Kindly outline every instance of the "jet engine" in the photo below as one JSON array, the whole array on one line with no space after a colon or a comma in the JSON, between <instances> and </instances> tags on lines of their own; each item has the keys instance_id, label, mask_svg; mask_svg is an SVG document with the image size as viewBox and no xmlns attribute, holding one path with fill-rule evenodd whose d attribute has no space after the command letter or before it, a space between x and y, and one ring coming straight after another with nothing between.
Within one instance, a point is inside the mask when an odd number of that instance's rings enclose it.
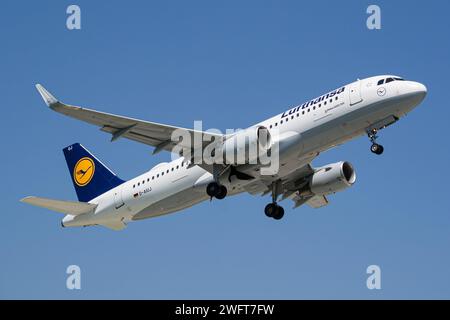
<instances>
[{"instance_id":1,"label":"jet engine","mask_svg":"<svg viewBox=\"0 0 450 320\"><path fill-rule=\"evenodd\" d=\"M242 130L228 136L220 148L224 163L233 165L252 164L256 164L260 158L261 155L267 154L271 148L272 142L271 136L269 130L263 126L257 126Z\"/></svg>"},{"instance_id":2,"label":"jet engine","mask_svg":"<svg viewBox=\"0 0 450 320\"><path fill-rule=\"evenodd\" d=\"M346 161L341 161L341 162L330 164L320 168L316 169L315 173L311 177L309 182L304 189L300 191L301 194L308 195L306 194L323 195L332 194L343 190L353 185L356 180L356 174L352 165Z\"/></svg>"}]
</instances>

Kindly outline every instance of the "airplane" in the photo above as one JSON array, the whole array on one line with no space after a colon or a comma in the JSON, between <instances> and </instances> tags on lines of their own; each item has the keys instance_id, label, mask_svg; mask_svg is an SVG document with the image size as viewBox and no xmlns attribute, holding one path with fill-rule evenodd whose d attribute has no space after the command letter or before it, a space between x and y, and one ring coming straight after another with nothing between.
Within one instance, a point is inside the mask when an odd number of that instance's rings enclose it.
<instances>
[{"instance_id":1,"label":"airplane","mask_svg":"<svg viewBox=\"0 0 450 320\"><path fill-rule=\"evenodd\" d=\"M232 160L214 163L194 161L191 153L179 152L178 158L170 162L159 163L147 172L127 181L121 179L79 143L68 146L63 151L79 201L66 201L37 197L26 197L20 201L65 214L61 222L63 227L91 226L98 225L115 230L122 230L131 222L177 212L206 200L219 199L246 192L252 195L271 195L271 202L264 208L265 216L278 220L283 218L284 210L279 201L290 199L296 208L304 204L314 208L324 207L329 203L328 196L352 187L356 180L355 169L349 161L342 161L315 168L310 164L320 153L366 134L371 142L370 151L377 155L383 154L384 147L376 142L379 131L393 124L410 112L423 101L427 93L425 85L393 75L380 75L356 81L289 109L282 113L247 128L231 134L224 134L187 129L115 115L62 103L39 84L35 86L48 107L54 111L99 127L103 131L112 135L111 141L124 138L152 146L154 154L164 150L172 152L179 141L172 140L172 135L177 129L192 135L199 134L207 141L216 140L220 146L219 150L231 149L234 153L243 144L229 142L245 134L244 145L255 144L268 155L277 144L278 160L278 170L271 174L263 174L264 164L246 159L239 163ZM188 146L193 151L206 149L209 143L203 142ZM262 132L269 136L264 143Z\"/></svg>"}]
</instances>

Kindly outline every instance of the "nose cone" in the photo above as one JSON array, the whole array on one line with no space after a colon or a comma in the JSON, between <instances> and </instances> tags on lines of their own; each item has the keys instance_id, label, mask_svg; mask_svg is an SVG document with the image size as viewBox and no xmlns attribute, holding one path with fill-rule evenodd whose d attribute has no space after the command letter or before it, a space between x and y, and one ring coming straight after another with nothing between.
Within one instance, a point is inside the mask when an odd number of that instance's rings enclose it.
<instances>
[{"instance_id":1,"label":"nose cone","mask_svg":"<svg viewBox=\"0 0 450 320\"><path fill-rule=\"evenodd\" d=\"M422 100L424 99L427 93L427 88L424 84L417 82L411 82L410 84L412 93L413 93L416 95Z\"/></svg>"}]
</instances>

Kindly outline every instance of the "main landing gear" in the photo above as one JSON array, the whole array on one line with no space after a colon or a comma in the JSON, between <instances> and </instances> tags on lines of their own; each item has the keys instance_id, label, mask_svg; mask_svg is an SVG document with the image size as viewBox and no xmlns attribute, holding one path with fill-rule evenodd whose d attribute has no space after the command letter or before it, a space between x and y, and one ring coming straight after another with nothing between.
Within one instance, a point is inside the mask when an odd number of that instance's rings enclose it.
<instances>
[{"instance_id":1,"label":"main landing gear","mask_svg":"<svg viewBox=\"0 0 450 320\"><path fill-rule=\"evenodd\" d=\"M282 219L284 215L284 211L283 207L279 206L277 203L277 199L281 191L281 181L276 181L272 183L272 203L270 203L266 206L264 211L267 217L272 218L276 220L278 220Z\"/></svg>"},{"instance_id":2,"label":"main landing gear","mask_svg":"<svg viewBox=\"0 0 450 320\"><path fill-rule=\"evenodd\" d=\"M275 202L271 203L270 203L266 206L264 211L267 217L272 218L276 219L274 220L279 220L283 218L284 214L284 209Z\"/></svg>"},{"instance_id":3,"label":"main landing gear","mask_svg":"<svg viewBox=\"0 0 450 320\"><path fill-rule=\"evenodd\" d=\"M375 154L380 155L383 153L384 149L385 148L381 145L376 143L376 139L379 137L376 135L378 131L377 129L373 129L367 132L369 138L372 143L371 148L370 147L371 152Z\"/></svg>"},{"instance_id":4,"label":"main landing gear","mask_svg":"<svg viewBox=\"0 0 450 320\"><path fill-rule=\"evenodd\" d=\"M209 197L210 195L211 199L214 197L220 200L225 198L227 194L227 188L224 186L216 182L212 182L207 185L206 191Z\"/></svg>"},{"instance_id":5,"label":"main landing gear","mask_svg":"<svg viewBox=\"0 0 450 320\"><path fill-rule=\"evenodd\" d=\"M214 180L207 185L206 190L207 193L210 198L210 199L215 198L220 200L225 198L227 194L227 188L219 183L219 178L227 168L221 168L223 167L217 165L213 165L213 176Z\"/></svg>"}]
</instances>

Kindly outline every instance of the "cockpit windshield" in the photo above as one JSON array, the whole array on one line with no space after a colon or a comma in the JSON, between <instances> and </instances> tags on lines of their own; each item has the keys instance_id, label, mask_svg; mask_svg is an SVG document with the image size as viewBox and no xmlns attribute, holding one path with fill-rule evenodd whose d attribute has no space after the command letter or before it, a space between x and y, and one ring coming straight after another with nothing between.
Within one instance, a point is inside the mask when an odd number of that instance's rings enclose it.
<instances>
[{"instance_id":1,"label":"cockpit windshield","mask_svg":"<svg viewBox=\"0 0 450 320\"><path fill-rule=\"evenodd\" d=\"M391 78L387 78L379 80L377 84L378 85L386 84L394 81L404 81L404 79L399 77L389 77Z\"/></svg>"}]
</instances>

